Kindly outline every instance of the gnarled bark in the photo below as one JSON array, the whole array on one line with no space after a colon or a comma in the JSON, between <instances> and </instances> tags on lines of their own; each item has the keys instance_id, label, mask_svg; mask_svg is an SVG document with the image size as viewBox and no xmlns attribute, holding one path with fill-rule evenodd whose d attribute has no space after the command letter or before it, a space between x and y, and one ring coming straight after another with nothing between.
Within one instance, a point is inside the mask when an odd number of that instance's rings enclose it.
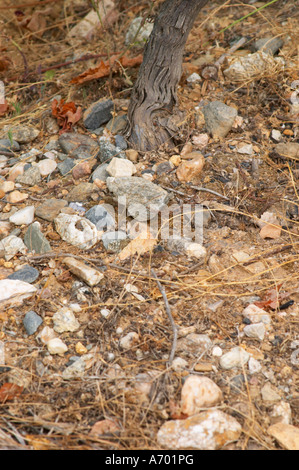
<instances>
[{"instance_id":1,"label":"gnarled bark","mask_svg":"<svg viewBox=\"0 0 299 470\"><path fill-rule=\"evenodd\" d=\"M128 113L128 126L126 131L127 139L134 148L143 151L156 149L165 142L171 142L176 131L173 116L173 112L177 104L177 96L176 91L182 72L183 51L190 31L200 9L206 4L208 0L165 0L156 18L153 30L145 48L143 62L140 68L138 77L133 88Z\"/></svg>"}]
</instances>

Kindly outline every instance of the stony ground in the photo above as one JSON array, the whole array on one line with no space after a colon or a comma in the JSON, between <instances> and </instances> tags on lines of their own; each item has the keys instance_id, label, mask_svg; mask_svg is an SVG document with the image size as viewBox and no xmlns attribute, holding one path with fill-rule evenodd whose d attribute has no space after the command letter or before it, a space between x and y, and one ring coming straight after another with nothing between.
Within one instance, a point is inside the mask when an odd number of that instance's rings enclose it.
<instances>
[{"instance_id":1,"label":"stony ground","mask_svg":"<svg viewBox=\"0 0 299 470\"><path fill-rule=\"evenodd\" d=\"M142 37L127 51L124 39L134 18L154 15L159 3L118 1L105 3L112 24L87 40L74 28L89 12L88 2L49 2L46 6L12 7L10 1L2 0L0 11L3 33L1 38L0 77L5 87L5 102L1 104L0 173L0 449L98 449L121 450L180 448L250 450L299 449L299 420L298 365L299 350L298 219L298 10L295 2L279 1L240 21L235 21L266 4L259 2L224 4L213 1L199 16L189 38L184 57L184 71L178 92L180 105L185 114L176 137L178 146L142 154L130 149L122 135L132 84L135 80L142 51ZM160 233L148 234L145 215L138 227L146 237L134 236L134 203L141 201L146 210L153 198L164 204L203 210L203 244L165 240ZM121 224L115 198L123 194L129 199L128 211ZM212 429L210 440L205 437L206 428ZM194 429L200 422L203 434Z\"/></svg>"}]
</instances>

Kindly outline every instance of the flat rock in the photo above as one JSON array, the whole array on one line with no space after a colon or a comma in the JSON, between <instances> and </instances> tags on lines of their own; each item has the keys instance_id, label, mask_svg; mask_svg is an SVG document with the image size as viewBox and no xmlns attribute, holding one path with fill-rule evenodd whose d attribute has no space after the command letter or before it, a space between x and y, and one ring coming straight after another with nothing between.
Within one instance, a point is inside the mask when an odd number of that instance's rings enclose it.
<instances>
[{"instance_id":1,"label":"flat rock","mask_svg":"<svg viewBox=\"0 0 299 470\"><path fill-rule=\"evenodd\" d=\"M66 206L67 206L67 201L66 201L62 199L58 199L52 198L54 199L49 199L43 202L43 203L36 207L35 214L36 216L48 221L51 222L58 216L62 209Z\"/></svg>"},{"instance_id":2,"label":"flat rock","mask_svg":"<svg viewBox=\"0 0 299 470\"><path fill-rule=\"evenodd\" d=\"M114 157L110 162L107 167L106 170L109 175L113 177L129 177L136 173L136 169L134 165L130 160Z\"/></svg>"},{"instance_id":3,"label":"flat rock","mask_svg":"<svg viewBox=\"0 0 299 470\"><path fill-rule=\"evenodd\" d=\"M289 424L281 423L276 423L269 427L267 431L270 436L274 437L278 441L281 446L287 450L299 450L299 428Z\"/></svg>"},{"instance_id":4,"label":"flat rock","mask_svg":"<svg viewBox=\"0 0 299 470\"><path fill-rule=\"evenodd\" d=\"M28 228L25 234L24 238L24 242L26 246L30 252L34 252L37 254L42 254L51 251L51 247L48 241L41 231L39 222L33 222Z\"/></svg>"},{"instance_id":5,"label":"flat rock","mask_svg":"<svg viewBox=\"0 0 299 470\"><path fill-rule=\"evenodd\" d=\"M128 213L130 215L139 221L144 221L156 215L170 199L170 195L165 190L151 182L139 177L132 177L115 177L117 178L109 177L106 182L108 188L113 194L114 196L119 202L121 197L124 207L127 207Z\"/></svg>"},{"instance_id":6,"label":"flat rock","mask_svg":"<svg viewBox=\"0 0 299 470\"><path fill-rule=\"evenodd\" d=\"M29 283L33 283L39 276L39 271L33 267L29 265L25 265L25 266L9 275L6 279L20 280Z\"/></svg>"},{"instance_id":7,"label":"flat rock","mask_svg":"<svg viewBox=\"0 0 299 470\"><path fill-rule=\"evenodd\" d=\"M233 348L228 352L221 356L219 361L220 365L223 369L227 369L240 368L245 365L248 361L250 357L249 353L242 348L237 346Z\"/></svg>"},{"instance_id":8,"label":"flat rock","mask_svg":"<svg viewBox=\"0 0 299 470\"><path fill-rule=\"evenodd\" d=\"M54 327L53 327L55 331L59 333L68 332L68 331L73 332L79 329L80 325L74 314L72 310L67 307L63 307L57 311L53 316Z\"/></svg>"},{"instance_id":9,"label":"flat rock","mask_svg":"<svg viewBox=\"0 0 299 470\"><path fill-rule=\"evenodd\" d=\"M26 282L18 280L5 279L0 281L0 306L2 307L7 304L14 304L14 305L22 303L24 299L32 297L37 290L34 286Z\"/></svg>"},{"instance_id":10,"label":"flat rock","mask_svg":"<svg viewBox=\"0 0 299 470\"><path fill-rule=\"evenodd\" d=\"M16 177L16 182L19 183L30 186L33 186L41 181L41 174L39 169L37 166L33 166L23 172L23 174Z\"/></svg>"},{"instance_id":11,"label":"flat rock","mask_svg":"<svg viewBox=\"0 0 299 470\"><path fill-rule=\"evenodd\" d=\"M101 181L105 182L110 175L109 174L107 171L108 163L103 163L97 167L93 172L91 176L92 181L94 181L97 179Z\"/></svg>"},{"instance_id":12,"label":"flat rock","mask_svg":"<svg viewBox=\"0 0 299 470\"><path fill-rule=\"evenodd\" d=\"M114 229L116 225L116 221L114 212L114 208L105 204L101 204L94 206L86 212L85 217L93 223L96 227L98 231L104 231Z\"/></svg>"},{"instance_id":13,"label":"flat rock","mask_svg":"<svg viewBox=\"0 0 299 470\"><path fill-rule=\"evenodd\" d=\"M99 148L98 159L99 159L101 163L109 163L112 159L114 157L122 158L126 159L126 154L120 149L111 143L111 142L104 138L100 138L99 141Z\"/></svg>"},{"instance_id":14,"label":"flat rock","mask_svg":"<svg viewBox=\"0 0 299 470\"><path fill-rule=\"evenodd\" d=\"M13 155L15 151L16 152L20 150L20 147L17 141L13 140L12 141L9 139L4 138L0 139L0 153L3 152L7 152L12 154Z\"/></svg>"},{"instance_id":15,"label":"flat rock","mask_svg":"<svg viewBox=\"0 0 299 470\"><path fill-rule=\"evenodd\" d=\"M127 243L127 236L126 232L120 230L118 231L112 231L106 232L102 235L101 239L106 250L109 250L115 252L119 252Z\"/></svg>"},{"instance_id":16,"label":"flat rock","mask_svg":"<svg viewBox=\"0 0 299 470\"><path fill-rule=\"evenodd\" d=\"M32 223L34 219L34 215L35 207L33 206L26 206L26 207L20 210L19 210L12 215L10 216L9 220L10 222L15 224L16 225L28 225Z\"/></svg>"},{"instance_id":17,"label":"flat rock","mask_svg":"<svg viewBox=\"0 0 299 470\"><path fill-rule=\"evenodd\" d=\"M66 200L68 201L77 202L85 202L96 189L95 184L86 182L82 182L75 186L74 186L66 196Z\"/></svg>"},{"instance_id":18,"label":"flat rock","mask_svg":"<svg viewBox=\"0 0 299 470\"><path fill-rule=\"evenodd\" d=\"M76 165L75 161L71 158L67 158L57 164L57 168L62 177L72 172L73 169Z\"/></svg>"},{"instance_id":19,"label":"flat rock","mask_svg":"<svg viewBox=\"0 0 299 470\"><path fill-rule=\"evenodd\" d=\"M58 140L60 146L63 152L76 159L76 158L83 159L92 157L96 157L99 150L99 145L95 140L90 137L83 134L79 134L74 132L65 133L60 136Z\"/></svg>"},{"instance_id":20,"label":"flat rock","mask_svg":"<svg viewBox=\"0 0 299 470\"><path fill-rule=\"evenodd\" d=\"M91 105L87 108L83 115L83 123L86 128L93 130L98 128L109 121L112 116L111 112L114 106L112 100L99 100Z\"/></svg>"},{"instance_id":21,"label":"flat rock","mask_svg":"<svg viewBox=\"0 0 299 470\"><path fill-rule=\"evenodd\" d=\"M27 248L26 250L26 246L21 238L14 235L8 235L7 237L3 238L0 242L0 252L2 252L4 256L6 261L8 261L14 257L17 253L21 252L22 254L26 254Z\"/></svg>"},{"instance_id":22,"label":"flat rock","mask_svg":"<svg viewBox=\"0 0 299 470\"><path fill-rule=\"evenodd\" d=\"M266 38L261 38L255 41L254 46L257 51L262 51L269 54L269 53L274 55L282 47L284 43L282 39L278 37L264 37Z\"/></svg>"},{"instance_id":23,"label":"flat rock","mask_svg":"<svg viewBox=\"0 0 299 470\"><path fill-rule=\"evenodd\" d=\"M299 156L299 143L295 142L290 142L286 143L280 143L275 146L275 150L278 154L287 158L298 158Z\"/></svg>"},{"instance_id":24,"label":"flat rock","mask_svg":"<svg viewBox=\"0 0 299 470\"><path fill-rule=\"evenodd\" d=\"M199 355L208 352L212 346L212 342L208 335L203 334L191 333L184 337L180 338L177 342L177 351L186 351L192 354L194 353Z\"/></svg>"},{"instance_id":25,"label":"flat rock","mask_svg":"<svg viewBox=\"0 0 299 470\"><path fill-rule=\"evenodd\" d=\"M194 415L186 419L169 421L162 425L157 435L157 440L160 445L165 448L174 450L179 449L214 450L221 449L227 444L238 439L242 431L242 427L235 418L217 409L212 409L207 411Z\"/></svg>"},{"instance_id":26,"label":"flat rock","mask_svg":"<svg viewBox=\"0 0 299 470\"><path fill-rule=\"evenodd\" d=\"M56 161L49 158L48 158L40 160L37 164L37 166L39 169L41 176L47 176L51 174L52 172L56 170L57 166L57 165Z\"/></svg>"},{"instance_id":27,"label":"flat rock","mask_svg":"<svg viewBox=\"0 0 299 470\"><path fill-rule=\"evenodd\" d=\"M203 112L205 120L206 127L208 132L214 137L212 138L218 137L222 138L228 134L232 127L237 116L237 111L234 107L230 107L219 101L210 102L210 103L203 107Z\"/></svg>"},{"instance_id":28,"label":"flat rock","mask_svg":"<svg viewBox=\"0 0 299 470\"><path fill-rule=\"evenodd\" d=\"M10 132L10 134L15 141L22 144L31 142L37 138L40 132L38 129L31 126L23 125L9 126L11 125L5 125L3 129L4 132Z\"/></svg>"}]
</instances>

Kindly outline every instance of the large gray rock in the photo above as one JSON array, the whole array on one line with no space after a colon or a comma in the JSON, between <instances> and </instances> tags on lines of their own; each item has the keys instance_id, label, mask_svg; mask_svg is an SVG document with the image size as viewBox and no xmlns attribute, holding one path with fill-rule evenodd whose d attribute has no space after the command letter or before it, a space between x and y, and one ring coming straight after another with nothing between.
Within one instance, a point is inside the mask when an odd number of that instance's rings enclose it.
<instances>
[{"instance_id":1,"label":"large gray rock","mask_svg":"<svg viewBox=\"0 0 299 470\"><path fill-rule=\"evenodd\" d=\"M205 120L206 127L208 132L214 137L224 137L228 134L232 127L235 119L237 115L237 111L234 107L230 107L219 101L210 102L210 103L203 107L203 112Z\"/></svg>"},{"instance_id":2,"label":"large gray rock","mask_svg":"<svg viewBox=\"0 0 299 470\"><path fill-rule=\"evenodd\" d=\"M65 133L60 136L58 140L60 146L63 152L74 158L83 159L92 157L96 157L98 150L98 143L90 137L82 134L73 132L69 133Z\"/></svg>"},{"instance_id":3,"label":"large gray rock","mask_svg":"<svg viewBox=\"0 0 299 470\"><path fill-rule=\"evenodd\" d=\"M159 211L168 203L170 196L165 190L155 184L140 177L109 177L106 181L108 189L113 193L119 204L125 206L129 215L140 221L145 221L156 216Z\"/></svg>"},{"instance_id":4,"label":"large gray rock","mask_svg":"<svg viewBox=\"0 0 299 470\"><path fill-rule=\"evenodd\" d=\"M51 251L51 247L48 241L41 231L39 222L35 222L29 226L28 229L25 234L24 238L24 242L30 252L34 252L38 254L46 253L47 252Z\"/></svg>"},{"instance_id":5,"label":"large gray rock","mask_svg":"<svg viewBox=\"0 0 299 470\"><path fill-rule=\"evenodd\" d=\"M83 121L85 128L93 130L99 128L102 124L106 123L110 120L112 116L111 112L113 109L113 102L110 100L99 100L91 105L84 113L83 117Z\"/></svg>"}]
</instances>

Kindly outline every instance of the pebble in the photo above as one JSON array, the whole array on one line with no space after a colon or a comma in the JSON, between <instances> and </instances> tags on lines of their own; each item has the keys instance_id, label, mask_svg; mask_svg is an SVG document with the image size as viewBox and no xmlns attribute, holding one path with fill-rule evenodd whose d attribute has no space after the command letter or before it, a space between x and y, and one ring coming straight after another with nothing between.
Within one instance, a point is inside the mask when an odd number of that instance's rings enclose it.
<instances>
[{"instance_id":1,"label":"pebble","mask_svg":"<svg viewBox=\"0 0 299 470\"><path fill-rule=\"evenodd\" d=\"M75 166L76 165L75 161L71 158L67 158L61 162L57 164L57 168L61 176L65 176L71 172Z\"/></svg>"},{"instance_id":2,"label":"pebble","mask_svg":"<svg viewBox=\"0 0 299 470\"><path fill-rule=\"evenodd\" d=\"M176 171L177 178L181 182L191 182L197 179L201 174L204 166L205 160L202 154L198 152L193 152L186 155L184 158L190 157L190 160L182 162L178 167Z\"/></svg>"},{"instance_id":3,"label":"pebble","mask_svg":"<svg viewBox=\"0 0 299 470\"><path fill-rule=\"evenodd\" d=\"M24 242L29 251L29 252L33 252L37 254L42 254L51 251L51 247L48 241L41 231L39 222L36 221L29 226L24 236Z\"/></svg>"},{"instance_id":4,"label":"pebble","mask_svg":"<svg viewBox=\"0 0 299 470\"><path fill-rule=\"evenodd\" d=\"M299 450L299 428L292 425L280 422L272 425L267 429L268 434L275 438L281 446L287 450Z\"/></svg>"},{"instance_id":5,"label":"pebble","mask_svg":"<svg viewBox=\"0 0 299 470\"><path fill-rule=\"evenodd\" d=\"M83 115L83 123L86 128L93 130L98 128L109 121L113 115L111 113L113 110L114 105L112 100L108 99L109 100L99 100L93 103L86 110Z\"/></svg>"},{"instance_id":6,"label":"pebble","mask_svg":"<svg viewBox=\"0 0 299 470\"><path fill-rule=\"evenodd\" d=\"M68 348L66 344L59 338L52 338L54 339L50 339L47 343L46 342L48 350L50 353L51 354L63 354L68 351Z\"/></svg>"},{"instance_id":7,"label":"pebble","mask_svg":"<svg viewBox=\"0 0 299 470\"><path fill-rule=\"evenodd\" d=\"M248 362L249 358L250 358L250 354L242 348L240 347L234 347L228 352L221 356L219 361L220 365L223 369L231 369L239 367L241 367Z\"/></svg>"},{"instance_id":8,"label":"pebble","mask_svg":"<svg viewBox=\"0 0 299 470\"><path fill-rule=\"evenodd\" d=\"M14 213L9 219L10 222L15 224L16 225L28 225L32 223L34 219L34 215L35 207L33 206L28 206Z\"/></svg>"},{"instance_id":9,"label":"pebble","mask_svg":"<svg viewBox=\"0 0 299 470\"><path fill-rule=\"evenodd\" d=\"M168 449L176 450L181 449L208 450L215 450L223 448L227 444L238 439L242 431L242 427L235 418L217 409L213 409L194 415L183 420L175 420L169 421L162 425L157 434L157 438L158 444Z\"/></svg>"},{"instance_id":10,"label":"pebble","mask_svg":"<svg viewBox=\"0 0 299 470\"><path fill-rule=\"evenodd\" d=\"M93 172L91 176L92 181L99 180L105 182L109 176L109 174L107 171L108 163L103 163L97 167Z\"/></svg>"},{"instance_id":11,"label":"pebble","mask_svg":"<svg viewBox=\"0 0 299 470\"><path fill-rule=\"evenodd\" d=\"M85 282L91 287L96 285L102 280L104 276L102 273L95 269L86 265L86 264L74 258L68 257L63 258L63 262L67 265L71 272L77 276Z\"/></svg>"},{"instance_id":12,"label":"pebble","mask_svg":"<svg viewBox=\"0 0 299 470\"><path fill-rule=\"evenodd\" d=\"M21 192L18 190L14 190L6 196L6 199L8 203L13 204L23 202L30 196L26 193Z\"/></svg>"},{"instance_id":13,"label":"pebble","mask_svg":"<svg viewBox=\"0 0 299 470\"><path fill-rule=\"evenodd\" d=\"M99 149L99 145L95 140L90 137L86 135L73 132L64 133L59 137L58 142L62 151L73 158L78 159L86 159L97 156Z\"/></svg>"},{"instance_id":14,"label":"pebble","mask_svg":"<svg viewBox=\"0 0 299 470\"><path fill-rule=\"evenodd\" d=\"M27 312L23 320L23 324L28 335L31 335L35 333L40 325L43 323L43 319L35 312L34 311L31 311Z\"/></svg>"},{"instance_id":15,"label":"pebble","mask_svg":"<svg viewBox=\"0 0 299 470\"><path fill-rule=\"evenodd\" d=\"M274 55L282 47L284 43L282 39L278 37L272 37L274 38L268 37L264 37L266 38L261 38L255 41L254 44L254 48L258 51L260 50L266 53Z\"/></svg>"},{"instance_id":16,"label":"pebble","mask_svg":"<svg viewBox=\"0 0 299 470\"><path fill-rule=\"evenodd\" d=\"M139 339L139 335L135 332L131 332L129 333L120 339L119 344L121 348L127 350L131 349L134 345L138 343Z\"/></svg>"},{"instance_id":17,"label":"pebble","mask_svg":"<svg viewBox=\"0 0 299 470\"><path fill-rule=\"evenodd\" d=\"M25 254L27 250L25 245L22 239L21 238L14 235L9 235L1 240L0 243L0 252L2 251L4 254L5 260L8 261L13 258L16 254L20 252L23 254Z\"/></svg>"},{"instance_id":18,"label":"pebble","mask_svg":"<svg viewBox=\"0 0 299 470\"><path fill-rule=\"evenodd\" d=\"M20 150L20 147L17 141L4 138L0 139L0 155L2 151L11 153L13 156L14 152L16 152Z\"/></svg>"},{"instance_id":19,"label":"pebble","mask_svg":"<svg viewBox=\"0 0 299 470\"><path fill-rule=\"evenodd\" d=\"M1 306L3 306L10 303L15 304L21 303L25 299L29 298L33 296L37 290L34 286L24 281L7 279L2 279L4 280L0 280L0 300Z\"/></svg>"},{"instance_id":20,"label":"pebble","mask_svg":"<svg viewBox=\"0 0 299 470\"><path fill-rule=\"evenodd\" d=\"M175 371L179 371L183 370L188 367L188 362L184 359L180 357L175 357L171 364L171 368L175 370Z\"/></svg>"},{"instance_id":21,"label":"pebble","mask_svg":"<svg viewBox=\"0 0 299 470\"><path fill-rule=\"evenodd\" d=\"M63 208L67 206L67 201L66 201L62 199L58 199L52 198L54 199L48 199L41 204L36 207L35 214L36 216L48 221L51 222L57 217Z\"/></svg>"},{"instance_id":22,"label":"pebble","mask_svg":"<svg viewBox=\"0 0 299 470\"><path fill-rule=\"evenodd\" d=\"M186 380L182 388L181 395L181 409L182 413L188 416L191 416L197 413L203 408L207 408L215 406L221 403L223 399L223 395L221 390L210 378L202 376L192 375L186 378Z\"/></svg>"},{"instance_id":23,"label":"pebble","mask_svg":"<svg viewBox=\"0 0 299 470\"><path fill-rule=\"evenodd\" d=\"M95 245L98 241L98 233L95 225L87 219L76 215L72 215L60 213L59 216L54 219L55 228L63 240L82 249L88 249Z\"/></svg>"},{"instance_id":24,"label":"pebble","mask_svg":"<svg viewBox=\"0 0 299 470\"><path fill-rule=\"evenodd\" d=\"M287 143L280 143L275 146L275 151L280 155L289 158L295 158L295 159L299 157L299 143L295 142L289 142Z\"/></svg>"},{"instance_id":25,"label":"pebble","mask_svg":"<svg viewBox=\"0 0 299 470\"><path fill-rule=\"evenodd\" d=\"M62 374L62 378L66 380L70 380L74 379L81 378L83 377L87 367L87 363L93 359L94 355L90 353L91 354L85 354L77 359L70 365L63 370Z\"/></svg>"},{"instance_id":26,"label":"pebble","mask_svg":"<svg viewBox=\"0 0 299 470\"><path fill-rule=\"evenodd\" d=\"M223 353L223 350L218 346L214 346L212 350L212 355L215 357L221 357Z\"/></svg>"},{"instance_id":27,"label":"pebble","mask_svg":"<svg viewBox=\"0 0 299 470\"><path fill-rule=\"evenodd\" d=\"M1 192L2 190L5 194L6 193L10 192L14 190L15 184L13 181L1 181L0 186Z\"/></svg>"},{"instance_id":28,"label":"pebble","mask_svg":"<svg viewBox=\"0 0 299 470\"><path fill-rule=\"evenodd\" d=\"M181 351L198 354L202 354L208 352L212 346L212 342L208 335L194 333L190 333L185 337L178 339L177 344L177 351Z\"/></svg>"},{"instance_id":29,"label":"pebble","mask_svg":"<svg viewBox=\"0 0 299 470\"><path fill-rule=\"evenodd\" d=\"M214 101L204 106L202 111L204 115L206 127L208 132L213 136L213 138L217 137L221 138L227 135L231 129L237 116L237 111L234 107L230 107L219 101Z\"/></svg>"},{"instance_id":30,"label":"pebble","mask_svg":"<svg viewBox=\"0 0 299 470\"><path fill-rule=\"evenodd\" d=\"M134 165L130 160L113 157L106 169L107 172L110 176L115 177L129 177L136 173L136 169Z\"/></svg>"},{"instance_id":31,"label":"pebble","mask_svg":"<svg viewBox=\"0 0 299 470\"><path fill-rule=\"evenodd\" d=\"M126 232L122 231L118 230L120 231L112 231L106 232L102 235L101 239L104 246L106 250L112 251L114 252L118 252L125 246L123 245L127 243L127 236Z\"/></svg>"},{"instance_id":32,"label":"pebble","mask_svg":"<svg viewBox=\"0 0 299 470\"><path fill-rule=\"evenodd\" d=\"M258 323L262 322L266 325L270 325L271 323L271 316L264 310L254 304L249 304L242 312L243 317L248 318L251 322L252 323Z\"/></svg>"},{"instance_id":33,"label":"pebble","mask_svg":"<svg viewBox=\"0 0 299 470\"><path fill-rule=\"evenodd\" d=\"M253 339L256 339L261 341L263 340L265 336L266 330L265 324L262 322L258 322L260 323L255 323L245 326L243 332L244 330L245 335Z\"/></svg>"},{"instance_id":34,"label":"pebble","mask_svg":"<svg viewBox=\"0 0 299 470\"><path fill-rule=\"evenodd\" d=\"M278 422L286 424L291 424L292 418L292 412L290 404L287 402L281 401L281 402L274 404L271 412L270 415L274 424Z\"/></svg>"},{"instance_id":35,"label":"pebble","mask_svg":"<svg viewBox=\"0 0 299 470\"><path fill-rule=\"evenodd\" d=\"M38 166L33 166L28 169L21 175L17 176L15 181L18 183L25 184L23 185L33 186L41 182L41 174L39 169Z\"/></svg>"},{"instance_id":36,"label":"pebble","mask_svg":"<svg viewBox=\"0 0 299 470\"><path fill-rule=\"evenodd\" d=\"M9 125L5 125L3 128L4 133L5 132L9 132L13 139L19 143L23 144L25 143L29 143L36 139L40 133L38 129L31 126L24 125L19 125L13 126Z\"/></svg>"},{"instance_id":37,"label":"pebble","mask_svg":"<svg viewBox=\"0 0 299 470\"><path fill-rule=\"evenodd\" d=\"M92 171L90 162L84 161L83 161L75 165L75 166L72 170L72 175L75 180L77 180L85 177L91 174L91 170Z\"/></svg>"},{"instance_id":38,"label":"pebble","mask_svg":"<svg viewBox=\"0 0 299 470\"><path fill-rule=\"evenodd\" d=\"M232 62L227 69L223 72L226 78L231 81L234 82L253 79L268 71L276 69L278 71L279 67L283 68L284 64L284 60L280 57L275 58L269 54L262 51L259 51L252 54L249 54L243 57L240 57Z\"/></svg>"},{"instance_id":39,"label":"pebble","mask_svg":"<svg viewBox=\"0 0 299 470\"><path fill-rule=\"evenodd\" d=\"M72 202L86 202L86 200L90 197L92 193L96 192L96 188L94 184L92 183L86 182L82 182L77 185L73 187L69 193L65 197L67 201Z\"/></svg>"},{"instance_id":40,"label":"pebble","mask_svg":"<svg viewBox=\"0 0 299 470\"><path fill-rule=\"evenodd\" d=\"M248 361L248 369L250 374L253 374L258 373L262 370L262 366L260 362L254 358L252 357L250 357Z\"/></svg>"},{"instance_id":41,"label":"pebble","mask_svg":"<svg viewBox=\"0 0 299 470\"><path fill-rule=\"evenodd\" d=\"M93 223L96 227L98 231L109 230L114 229L116 225L116 221L114 212L115 212L113 207L109 205L104 204L99 205L94 206L86 212L85 217Z\"/></svg>"},{"instance_id":42,"label":"pebble","mask_svg":"<svg viewBox=\"0 0 299 470\"><path fill-rule=\"evenodd\" d=\"M189 257L196 257L199 261L203 263L206 259L207 253L206 249L201 244L193 242L185 238L169 238L167 241L167 246L168 250L175 251L181 253L185 253Z\"/></svg>"},{"instance_id":43,"label":"pebble","mask_svg":"<svg viewBox=\"0 0 299 470\"><path fill-rule=\"evenodd\" d=\"M269 404L270 403L280 402L281 401L281 397L278 392L276 388L269 383L267 382L261 389L261 394L263 401Z\"/></svg>"},{"instance_id":44,"label":"pebble","mask_svg":"<svg viewBox=\"0 0 299 470\"><path fill-rule=\"evenodd\" d=\"M51 340L56 338L56 335L53 329L48 326L45 326L37 336L38 339L44 344L46 344Z\"/></svg>"},{"instance_id":45,"label":"pebble","mask_svg":"<svg viewBox=\"0 0 299 470\"><path fill-rule=\"evenodd\" d=\"M125 198L128 214L139 221L145 221L150 217L155 215L170 200L170 195L163 189L157 185L140 177L130 176L132 177L109 177L106 182L109 191L113 193L116 198Z\"/></svg>"},{"instance_id":46,"label":"pebble","mask_svg":"<svg viewBox=\"0 0 299 470\"><path fill-rule=\"evenodd\" d=\"M37 166L40 172L41 176L47 176L54 172L55 171L57 167L57 163L53 160L48 158L42 160L37 163Z\"/></svg>"},{"instance_id":47,"label":"pebble","mask_svg":"<svg viewBox=\"0 0 299 470\"><path fill-rule=\"evenodd\" d=\"M114 117L107 123L106 128L113 134L117 134L121 132L125 129L127 122L127 118L124 114L119 116ZM120 147L116 142L120 142L118 138L117 140L115 135L115 145L121 149L126 149L127 145L123 146L126 140L122 139Z\"/></svg>"},{"instance_id":48,"label":"pebble","mask_svg":"<svg viewBox=\"0 0 299 470\"><path fill-rule=\"evenodd\" d=\"M109 163L113 157L123 158L125 159L126 158L126 154L114 145L108 140L105 138L100 138L99 141L99 148L98 159L99 159L101 163Z\"/></svg>"},{"instance_id":49,"label":"pebble","mask_svg":"<svg viewBox=\"0 0 299 470\"><path fill-rule=\"evenodd\" d=\"M53 316L54 327L53 327L56 332L61 333L68 331L74 332L75 331L79 329L80 325L74 314L72 310L67 307L63 307L57 311Z\"/></svg>"},{"instance_id":50,"label":"pebble","mask_svg":"<svg viewBox=\"0 0 299 470\"><path fill-rule=\"evenodd\" d=\"M25 265L25 266L11 274L6 279L19 280L32 284L39 276L39 271L33 267L29 265Z\"/></svg>"}]
</instances>

